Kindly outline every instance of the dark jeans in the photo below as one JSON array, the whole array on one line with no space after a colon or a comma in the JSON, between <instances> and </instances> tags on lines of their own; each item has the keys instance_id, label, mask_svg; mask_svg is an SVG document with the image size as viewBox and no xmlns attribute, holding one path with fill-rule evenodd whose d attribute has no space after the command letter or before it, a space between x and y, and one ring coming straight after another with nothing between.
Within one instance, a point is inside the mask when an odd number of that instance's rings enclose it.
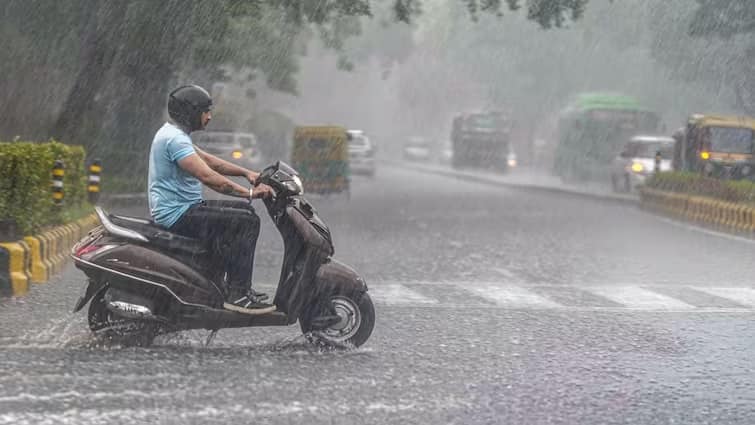
<instances>
[{"instance_id":1,"label":"dark jeans","mask_svg":"<svg viewBox=\"0 0 755 425\"><path fill-rule=\"evenodd\" d=\"M206 241L210 247L213 263L218 267L222 267L227 274L228 289L233 293L245 292L251 287L254 255L256 245L260 230L260 219L250 204L245 201L216 201L210 200L193 206L171 227L170 231L186 236Z\"/></svg>"}]
</instances>

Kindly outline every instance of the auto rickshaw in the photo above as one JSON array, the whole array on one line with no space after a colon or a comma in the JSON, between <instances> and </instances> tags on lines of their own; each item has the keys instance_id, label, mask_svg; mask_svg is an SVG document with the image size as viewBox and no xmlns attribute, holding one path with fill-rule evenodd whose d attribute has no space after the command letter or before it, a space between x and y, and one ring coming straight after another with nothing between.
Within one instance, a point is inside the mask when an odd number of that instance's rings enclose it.
<instances>
[{"instance_id":1,"label":"auto rickshaw","mask_svg":"<svg viewBox=\"0 0 755 425\"><path fill-rule=\"evenodd\" d=\"M347 197L350 196L350 178L348 140L347 130L341 127L333 126L308 126L295 128L292 150L291 164L301 175L305 192L323 194L346 193Z\"/></svg>"},{"instance_id":2,"label":"auto rickshaw","mask_svg":"<svg viewBox=\"0 0 755 425\"><path fill-rule=\"evenodd\" d=\"M686 126L674 133L675 140L673 166L675 170L682 171L698 172L708 176L734 179L755 178L755 160L753 156L755 145L755 118L747 117L708 115L696 114L689 118Z\"/></svg>"}]
</instances>

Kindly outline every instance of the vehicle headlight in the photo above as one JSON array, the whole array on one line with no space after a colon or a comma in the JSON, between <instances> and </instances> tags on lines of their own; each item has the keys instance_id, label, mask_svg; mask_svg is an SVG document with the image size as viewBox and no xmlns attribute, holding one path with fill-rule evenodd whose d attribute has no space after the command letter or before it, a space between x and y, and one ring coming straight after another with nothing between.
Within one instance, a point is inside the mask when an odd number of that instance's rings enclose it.
<instances>
[{"instance_id":1,"label":"vehicle headlight","mask_svg":"<svg viewBox=\"0 0 755 425\"><path fill-rule=\"evenodd\" d=\"M636 162L631 165L631 170L636 173L640 173L644 171L644 167L643 164Z\"/></svg>"},{"instance_id":2,"label":"vehicle headlight","mask_svg":"<svg viewBox=\"0 0 755 425\"><path fill-rule=\"evenodd\" d=\"M511 158L507 160L507 162L509 167L516 167L517 165L517 160L512 158Z\"/></svg>"},{"instance_id":3,"label":"vehicle headlight","mask_svg":"<svg viewBox=\"0 0 755 425\"><path fill-rule=\"evenodd\" d=\"M232 153L232 157L235 159L240 159L243 155L241 151L233 151Z\"/></svg>"}]
</instances>

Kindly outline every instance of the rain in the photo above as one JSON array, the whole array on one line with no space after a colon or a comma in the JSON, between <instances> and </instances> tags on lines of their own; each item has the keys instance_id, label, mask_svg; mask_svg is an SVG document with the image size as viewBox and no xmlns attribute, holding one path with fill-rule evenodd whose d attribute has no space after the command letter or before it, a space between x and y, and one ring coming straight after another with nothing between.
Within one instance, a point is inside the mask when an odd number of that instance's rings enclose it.
<instances>
[{"instance_id":1,"label":"rain","mask_svg":"<svg viewBox=\"0 0 755 425\"><path fill-rule=\"evenodd\" d=\"M0 350L0 424L208 424L213 423L316 424L751 424L755 415L755 261L750 257L755 239L755 8L753 0L300 0L126 0L3 0L0 4Z\"/></svg>"}]
</instances>

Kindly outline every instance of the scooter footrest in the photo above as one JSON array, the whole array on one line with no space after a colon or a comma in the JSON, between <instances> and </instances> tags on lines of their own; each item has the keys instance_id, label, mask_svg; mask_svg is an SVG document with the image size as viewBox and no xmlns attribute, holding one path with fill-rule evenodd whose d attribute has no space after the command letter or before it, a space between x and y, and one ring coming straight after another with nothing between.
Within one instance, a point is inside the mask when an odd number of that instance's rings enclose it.
<instances>
[{"instance_id":1,"label":"scooter footrest","mask_svg":"<svg viewBox=\"0 0 755 425\"><path fill-rule=\"evenodd\" d=\"M258 315L249 315L221 309L216 309L208 307L203 307L185 306L180 314L181 318L181 325L189 329L214 329L257 326L281 326L289 324L289 318L285 313L276 311L268 314Z\"/></svg>"}]
</instances>

